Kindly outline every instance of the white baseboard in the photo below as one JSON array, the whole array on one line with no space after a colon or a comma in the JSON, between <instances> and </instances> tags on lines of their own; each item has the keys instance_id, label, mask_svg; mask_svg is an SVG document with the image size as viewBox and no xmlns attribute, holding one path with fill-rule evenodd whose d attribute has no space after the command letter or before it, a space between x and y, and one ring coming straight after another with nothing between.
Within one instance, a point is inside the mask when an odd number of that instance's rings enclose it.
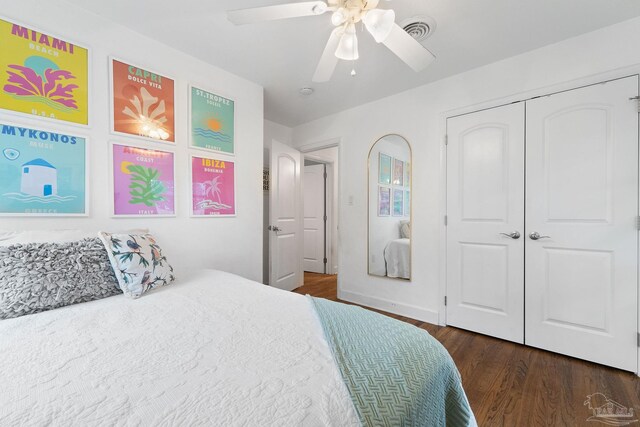
<instances>
[{"instance_id":1,"label":"white baseboard","mask_svg":"<svg viewBox=\"0 0 640 427\"><path fill-rule=\"evenodd\" d=\"M414 306L381 299L352 292L338 290L338 298L342 300L373 308L395 314L433 324L438 326L438 312L421 308Z\"/></svg>"}]
</instances>

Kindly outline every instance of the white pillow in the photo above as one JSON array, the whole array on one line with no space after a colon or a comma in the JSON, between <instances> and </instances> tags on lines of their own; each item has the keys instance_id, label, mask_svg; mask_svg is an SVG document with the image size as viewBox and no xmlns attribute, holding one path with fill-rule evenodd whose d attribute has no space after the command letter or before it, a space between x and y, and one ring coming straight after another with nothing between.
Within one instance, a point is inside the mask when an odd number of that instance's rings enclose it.
<instances>
[{"instance_id":1,"label":"white pillow","mask_svg":"<svg viewBox=\"0 0 640 427\"><path fill-rule=\"evenodd\" d=\"M400 237L403 238L410 238L411 232L411 230L410 221L400 221Z\"/></svg>"}]
</instances>

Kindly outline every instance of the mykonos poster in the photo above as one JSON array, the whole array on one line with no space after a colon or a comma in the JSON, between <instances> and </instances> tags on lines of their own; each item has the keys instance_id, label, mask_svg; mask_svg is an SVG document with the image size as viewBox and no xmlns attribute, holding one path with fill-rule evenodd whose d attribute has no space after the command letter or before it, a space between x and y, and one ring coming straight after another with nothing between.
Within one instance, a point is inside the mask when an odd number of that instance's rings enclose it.
<instances>
[{"instance_id":1,"label":"mykonos poster","mask_svg":"<svg viewBox=\"0 0 640 427\"><path fill-rule=\"evenodd\" d=\"M119 216L175 216L175 208L174 153L164 151L148 149L113 143L112 148L114 215Z\"/></svg>"},{"instance_id":2,"label":"mykonos poster","mask_svg":"<svg viewBox=\"0 0 640 427\"><path fill-rule=\"evenodd\" d=\"M233 216L236 214L235 191L235 181L234 162L218 159L208 158L192 156L192 216Z\"/></svg>"},{"instance_id":3,"label":"mykonos poster","mask_svg":"<svg viewBox=\"0 0 640 427\"><path fill-rule=\"evenodd\" d=\"M68 41L13 22L0 19L0 104L0 108L16 112L83 125L88 125L88 83L89 77L88 50Z\"/></svg>"},{"instance_id":4,"label":"mykonos poster","mask_svg":"<svg viewBox=\"0 0 640 427\"><path fill-rule=\"evenodd\" d=\"M196 148L218 151L227 154L234 154L234 101L201 89L191 86L191 145Z\"/></svg>"},{"instance_id":5,"label":"mykonos poster","mask_svg":"<svg viewBox=\"0 0 640 427\"><path fill-rule=\"evenodd\" d=\"M0 215L87 215L86 166L86 139L81 137L0 123Z\"/></svg>"}]
</instances>

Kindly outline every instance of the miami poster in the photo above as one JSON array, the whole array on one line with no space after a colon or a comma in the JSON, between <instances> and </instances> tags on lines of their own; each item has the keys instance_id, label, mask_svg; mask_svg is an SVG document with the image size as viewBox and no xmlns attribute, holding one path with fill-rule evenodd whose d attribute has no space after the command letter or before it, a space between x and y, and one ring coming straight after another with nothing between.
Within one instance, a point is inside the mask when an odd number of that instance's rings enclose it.
<instances>
[{"instance_id":1,"label":"miami poster","mask_svg":"<svg viewBox=\"0 0 640 427\"><path fill-rule=\"evenodd\" d=\"M235 177L234 162L217 159L192 156L192 216L233 216L236 214L235 194Z\"/></svg>"},{"instance_id":2,"label":"miami poster","mask_svg":"<svg viewBox=\"0 0 640 427\"><path fill-rule=\"evenodd\" d=\"M0 124L0 214L11 215L87 215L86 175L86 139L76 136L56 133L4 124Z\"/></svg>"},{"instance_id":3,"label":"miami poster","mask_svg":"<svg viewBox=\"0 0 640 427\"><path fill-rule=\"evenodd\" d=\"M113 128L114 132L146 138L175 144L174 80L162 75L117 60L112 58L111 62L112 76L112 106Z\"/></svg>"},{"instance_id":4,"label":"miami poster","mask_svg":"<svg viewBox=\"0 0 640 427\"><path fill-rule=\"evenodd\" d=\"M114 216L175 216L175 207L174 153L141 148L113 143L112 148L113 184Z\"/></svg>"},{"instance_id":5,"label":"miami poster","mask_svg":"<svg viewBox=\"0 0 640 427\"><path fill-rule=\"evenodd\" d=\"M191 87L191 144L193 147L222 152L228 154L234 154L234 101L195 87Z\"/></svg>"},{"instance_id":6,"label":"miami poster","mask_svg":"<svg viewBox=\"0 0 640 427\"><path fill-rule=\"evenodd\" d=\"M28 27L0 19L0 48L2 53L0 57L0 108L16 112L67 122L84 125L88 125L88 50L72 43Z\"/></svg>"}]
</instances>

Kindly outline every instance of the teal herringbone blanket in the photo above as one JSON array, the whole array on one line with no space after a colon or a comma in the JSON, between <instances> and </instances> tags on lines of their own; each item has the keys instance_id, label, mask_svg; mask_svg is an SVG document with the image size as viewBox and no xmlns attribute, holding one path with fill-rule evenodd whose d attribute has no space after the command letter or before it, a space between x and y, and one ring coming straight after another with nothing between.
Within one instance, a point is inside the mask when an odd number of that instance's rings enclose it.
<instances>
[{"instance_id":1,"label":"teal herringbone blanket","mask_svg":"<svg viewBox=\"0 0 640 427\"><path fill-rule=\"evenodd\" d=\"M424 426L428 427L443 426L459 426L476 425L461 384L459 373L446 349L425 331L409 324L357 307L333 302L323 299L308 297L315 309L332 352L363 426Z\"/></svg>"}]
</instances>

